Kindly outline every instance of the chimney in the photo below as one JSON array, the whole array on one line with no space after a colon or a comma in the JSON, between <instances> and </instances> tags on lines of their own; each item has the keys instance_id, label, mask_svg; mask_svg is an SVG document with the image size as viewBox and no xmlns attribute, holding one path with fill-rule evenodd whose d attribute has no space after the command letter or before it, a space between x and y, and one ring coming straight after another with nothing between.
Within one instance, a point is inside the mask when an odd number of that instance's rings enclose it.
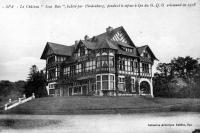
<instances>
[{"instance_id":1,"label":"chimney","mask_svg":"<svg viewBox=\"0 0 200 133\"><path fill-rule=\"evenodd\" d=\"M77 39L75 42L75 44L76 46L79 42Z\"/></svg>"},{"instance_id":2,"label":"chimney","mask_svg":"<svg viewBox=\"0 0 200 133\"><path fill-rule=\"evenodd\" d=\"M77 39L75 42L75 48L76 48L79 42Z\"/></svg>"},{"instance_id":3,"label":"chimney","mask_svg":"<svg viewBox=\"0 0 200 133\"><path fill-rule=\"evenodd\" d=\"M89 40L89 36L87 35L85 35L84 39L85 41Z\"/></svg>"},{"instance_id":4,"label":"chimney","mask_svg":"<svg viewBox=\"0 0 200 133\"><path fill-rule=\"evenodd\" d=\"M109 33L111 33L113 29L110 25L107 29L106 27L106 32Z\"/></svg>"},{"instance_id":5,"label":"chimney","mask_svg":"<svg viewBox=\"0 0 200 133\"><path fill-rule=\"evenodd\" d=\"M92 39L93 42L97 41L97 37L95 36L93 36Z\"/></svg>"}]
</instances>

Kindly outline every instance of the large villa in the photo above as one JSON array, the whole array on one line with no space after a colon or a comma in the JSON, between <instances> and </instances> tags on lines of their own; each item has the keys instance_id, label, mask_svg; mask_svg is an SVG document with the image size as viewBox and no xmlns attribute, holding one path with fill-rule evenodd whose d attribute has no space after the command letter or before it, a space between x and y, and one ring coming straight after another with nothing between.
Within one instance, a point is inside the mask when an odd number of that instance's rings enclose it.
<instances>
[{"instance_id":1,"label":"large villa","mask_svg":"<svg viewBox=\"0 0 200 133\"><path fill-rule=\"evenodd\" d=\"M83 40L75 41L75 44L69 46L55 43L47 42L47 43L42 54L41 59L46 60L46 67L47 89L48 95L53 96L62 96L85 95L109 96L122 95L149 95L153 97L152 72L152 67L154 63L157 59L148 45L137 47L131 39L123 27L122 26L117 28L108 27L104 33L91 37L85 36Z\"/></svg>"}]
</instances>

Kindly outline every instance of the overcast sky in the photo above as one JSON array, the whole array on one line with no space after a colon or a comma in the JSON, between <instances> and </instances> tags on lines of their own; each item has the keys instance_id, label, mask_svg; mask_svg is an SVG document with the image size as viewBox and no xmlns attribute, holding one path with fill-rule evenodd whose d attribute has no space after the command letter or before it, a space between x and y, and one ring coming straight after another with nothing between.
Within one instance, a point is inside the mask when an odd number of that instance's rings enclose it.
<instances>
[{"instance_id":1,"label":"overcast sky","mask_svg":"<svg viewBox=\"0 0 200 133\"><path fill-rule=\"evenodd\" d=\"M26 80L31 65L35 64L42 70L45 66L45 61L40 59L42 53L47 41L69 45L73 44L75 40L83 39L86 34L91 37L104 32L108 26L116 27L123 26L136 46L149 45L152 50L160 62L169 62L174 57L190 55L195 58L200 57L200 4L199 0L192 0L189 2L198 3L193 7L161 8L124 8L84 9L47 9L43 8L37 9L20 9L16 8L12 9L6 9L1 6L6 4L4 2L11 3L12 0L1 0L0 3L0 74L0 80L8 80L13 81L22 80ZM54 0L30 0L28 1L24 0L25 4L52 4ZM141 1L130 2L127 0L120 1L109 1L109 3L127 3L131 4L140 2ZM92 3L89 1L83 1L79 4L88 3ZM174 0L169 0L164 2L167 3L174 2ZM19 5L19 0L15 0L15 4ZM68 1L68 3L79 3L77 2ZM62 3L62 0L58 0L58 3ZM179 0L183 3L187 1ZM31 1L35 3L27 3ZM149 2L151 0L145 0ZM107 3L102 1L101 3Z\"/></svg>"}]
</instances>

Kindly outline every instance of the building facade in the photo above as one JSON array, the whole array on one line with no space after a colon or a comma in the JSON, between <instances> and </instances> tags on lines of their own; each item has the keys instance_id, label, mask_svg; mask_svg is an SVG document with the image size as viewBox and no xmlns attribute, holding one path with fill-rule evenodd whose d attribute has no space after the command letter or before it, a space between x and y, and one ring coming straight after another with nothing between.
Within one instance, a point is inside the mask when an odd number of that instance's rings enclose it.
<instances>
[{"instance_id":1,"label":"building facade","mask_svg":"<svg viewBox=\"0 0 200 133\"><path fill-rule=\"evenodd\" d=\"M83 40L75 41L74 45L69 46L48 42L47 43L43 52L41 58L42 59L46 60L46 67L47 89L49 95L60 96L87 95L97 95L102 96L106 95L110 96L121 95L149 95L153 96L152 75L152 67L154 63L157 59L153 53L148 45L145 45L137 48L123 27L122 26L114 29L111 27L106 28L106 32L96 36L90 38L86 35Z\"/></svg>"}]
</instances>

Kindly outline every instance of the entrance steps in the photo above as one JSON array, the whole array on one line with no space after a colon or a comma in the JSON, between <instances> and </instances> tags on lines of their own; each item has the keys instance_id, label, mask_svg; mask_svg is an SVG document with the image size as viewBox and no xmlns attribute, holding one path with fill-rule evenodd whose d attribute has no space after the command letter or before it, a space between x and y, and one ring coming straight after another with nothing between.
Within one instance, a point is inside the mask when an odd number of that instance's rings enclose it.
<instances>
[{"instance_id":1,"label":"entrance steps","mask_svg":"<svg viewBox=\"0 0 200 133\"><path fill-rule=\"evenodd\" d=\"M18 100L11 101L13 100L9 99L9 102L4 105L4 109L5 111L13 108L19 105L27 102L33 99L35 99L35 96L33 92L32 95L33 96L26 98L26 97L24 94L22 98L18 98Z\"/></svg>"}]
</instances>

